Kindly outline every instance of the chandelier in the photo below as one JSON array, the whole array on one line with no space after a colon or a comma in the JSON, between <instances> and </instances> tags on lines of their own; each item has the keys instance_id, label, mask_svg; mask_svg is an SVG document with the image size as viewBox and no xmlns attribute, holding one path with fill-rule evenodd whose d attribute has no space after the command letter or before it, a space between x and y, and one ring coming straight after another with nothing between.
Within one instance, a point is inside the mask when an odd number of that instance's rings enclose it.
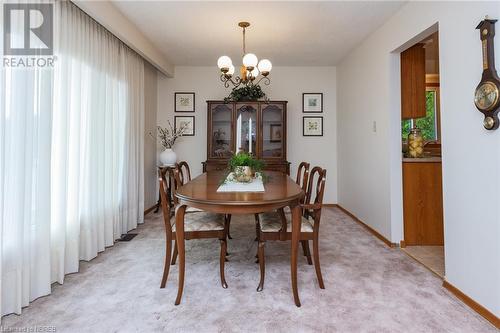
<instances>
[{"instance_id":1,"label":"chandelier","mask_svg":"<svg viewBox=\"0 0 500 333\"><path fill-rule=\"evenodd\" d=\"M271 84L268 76L272 68L272 63L267 59L263 59L259 61L256 55L252 53L246 53L246 46L245 35L246 29L250 26L250 22L239 22L238 26L242 28L243 40L243 58L242 60L243 64L240 68L240 76L234 76L235 68L230 57L224 55L218 59L217 64L221 72L220 78L226 88L229 88L231 83L236 88L241 85L248 86L258 86L262 80L267 85ZM259 76L260 73L260 78L256 81Z\"/></svg>"}]
</instances>

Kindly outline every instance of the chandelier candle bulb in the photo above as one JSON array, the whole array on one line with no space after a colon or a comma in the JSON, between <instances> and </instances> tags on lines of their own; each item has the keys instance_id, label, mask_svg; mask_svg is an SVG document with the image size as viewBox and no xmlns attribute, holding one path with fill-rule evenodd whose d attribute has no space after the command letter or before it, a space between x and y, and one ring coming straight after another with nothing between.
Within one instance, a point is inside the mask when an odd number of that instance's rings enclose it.
<instances>
[{"instance_id":1,"label":"chandelier candle bulb","mask_svg":"<svg viewBox=\"0 0 500 333\"><path fill-rule=\"evenodd\" d=\"M243 63L246 68L250 71L251 71L257 66L258 60L257 56L255 54L251 53L247 53L243 58Z\"/></svg>"},{"instance_id":2,"label":"chandelier candle bulb","mask_svg":"<svg viewBox=\"0 0 500 333\"><path fill-rule=\"evenodd\" d=\"M232 62L230 58L229 57L224 55L224 56L219 57L218 61L217 62L218 67L223 71L225 70L227 72L230 68L232 66Z\"/></svg>"},{"instance_id":3,"label":"chandelier candle bulb","mask_svg":"<svg viewBox=\"0 0 500 333\"><path fill-rule=\"evenodd\" d=\"M257 67L256 66L253 70L248 72L247 75L251 78L249 79L253 80L259 75L259 71Z\"/></svg>"},{"instance_id":4,"label":"chandelier candle bulb","mask_svg":"<svg viewBox=\"0 0 500 333\"><path fill-rule=\"evenodd\" d=\"M231 64L227 73L225 74L231 76L234 74L235 69L234 65Z\"/></svg>"},{"instance_id":5,"label":"chandelier candle bulb","mask_svg":"<svg viewBox=\"0 0 500 333\"><path fill-rule=\"evenodd\" d=\"M272 68L272 64L270 60L266 59L262 59L258 64L258 69L263 76L267 76L270 72Z\"/></svg>"}]
</instances>

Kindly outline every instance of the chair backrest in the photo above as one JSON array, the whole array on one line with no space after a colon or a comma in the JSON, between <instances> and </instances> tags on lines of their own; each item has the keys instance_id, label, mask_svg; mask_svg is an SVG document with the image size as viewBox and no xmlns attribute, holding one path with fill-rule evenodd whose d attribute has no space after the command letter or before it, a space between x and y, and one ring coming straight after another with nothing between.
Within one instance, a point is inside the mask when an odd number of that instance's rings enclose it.
<instances>
[{"instance_id":1,"label":"chair backrest","mask_svg":"<svg viewBox=\"0 0 500 333\"><path fill-rule=\"evenodd\" d=\"M180 175L180 181L181 179L180 186L181 186L185 184L190 181L191 181L191 177L190 170L188 163L186 161L182 161L177 164L176 163L176 167L179 171Z\"/></svg>"},{"instance_id":2,"label":"chair backrest","mask_svg":"<svg viewBox=\"0 0 500 333\"><path fill-rule=\"evenodd\" d=\"M158 172L159 176L159 189L161 200L161 204L164 221L165 227L165 229L167 233L171 233L172 231L172 227L170 221L170 211L169 202L167 198L167 189L166 170L162 169L161 168Z\"/></svg>"},{"instance_id":3,"label":"chair backrest","mask_svg":"<svg viewBox=\"0 0 500 333\"><path fill-rule=\"evenodd\" d=\"M321 214L321 210L323 201L325 187L326 181L326 169L322 169L321 167L316 166L310 171L308 186L307 190L306 195L305 205L312 205L316 207L312 208L313 213L311 214L314 218L315 222L315 227L319 222ZM307 211L311 211L310 207Z\"/></svg>"},{"instance_id":4,"label":"chair backrest","mask_svg":"<svg viewBox=\"0 0 500 333\"><path fill-rule=\"evenodd\" d=\"M301 162L298 167L296 179L296 182L306 193L307 189L309 174L309 170L310 164L306 162Z\"/></svg>"}]
</instances>

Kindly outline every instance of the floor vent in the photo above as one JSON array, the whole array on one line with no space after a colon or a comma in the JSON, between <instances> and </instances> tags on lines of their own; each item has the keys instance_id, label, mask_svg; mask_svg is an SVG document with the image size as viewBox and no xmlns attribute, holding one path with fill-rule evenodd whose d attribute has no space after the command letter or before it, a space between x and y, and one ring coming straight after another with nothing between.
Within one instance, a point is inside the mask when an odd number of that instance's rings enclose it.
<instances>
[{"instance_id":1,"label":"floor vent","mask_svg":"<svg viewBox=\"0 0 500 333\"><path fill-rule=\"evenodd\" d=\"M123 234L119 240L120 241L131 241L134 237L138 235L139 234L133 233L129 233L127 234Z\"/></svg>"}]
</instances>

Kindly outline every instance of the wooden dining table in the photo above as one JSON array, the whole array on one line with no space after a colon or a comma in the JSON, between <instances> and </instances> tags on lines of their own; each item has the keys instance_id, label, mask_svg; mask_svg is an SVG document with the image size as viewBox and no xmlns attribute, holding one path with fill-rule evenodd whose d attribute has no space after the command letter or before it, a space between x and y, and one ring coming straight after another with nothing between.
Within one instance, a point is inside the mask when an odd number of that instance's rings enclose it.
<instances>
[{"instance_id":1,"label":"wooden dining table","mask_svg":"<svg viewBox=\"0 0 500 333\"><path fill-rule=\"evenodd\" d=\"M223 214L253 214L276 210L289 206L292 213L292 226L291 259L290 263L292 290L295 304L300 308L300 302L297 283L297 265L301 217L300 199L306 194L288 175L278 172L266 171L266 180L264 184L265 192L217 192L225 173L218 171L210 171L202 174L179 188L175 194L178 201L175 212L176 238L178 251L179 267L178 291L175 305L180 304L183 292L185 273L185 250L184 227L184 216L187 207L192 207L211 212Z\"/></svg>"}]
</instances>

